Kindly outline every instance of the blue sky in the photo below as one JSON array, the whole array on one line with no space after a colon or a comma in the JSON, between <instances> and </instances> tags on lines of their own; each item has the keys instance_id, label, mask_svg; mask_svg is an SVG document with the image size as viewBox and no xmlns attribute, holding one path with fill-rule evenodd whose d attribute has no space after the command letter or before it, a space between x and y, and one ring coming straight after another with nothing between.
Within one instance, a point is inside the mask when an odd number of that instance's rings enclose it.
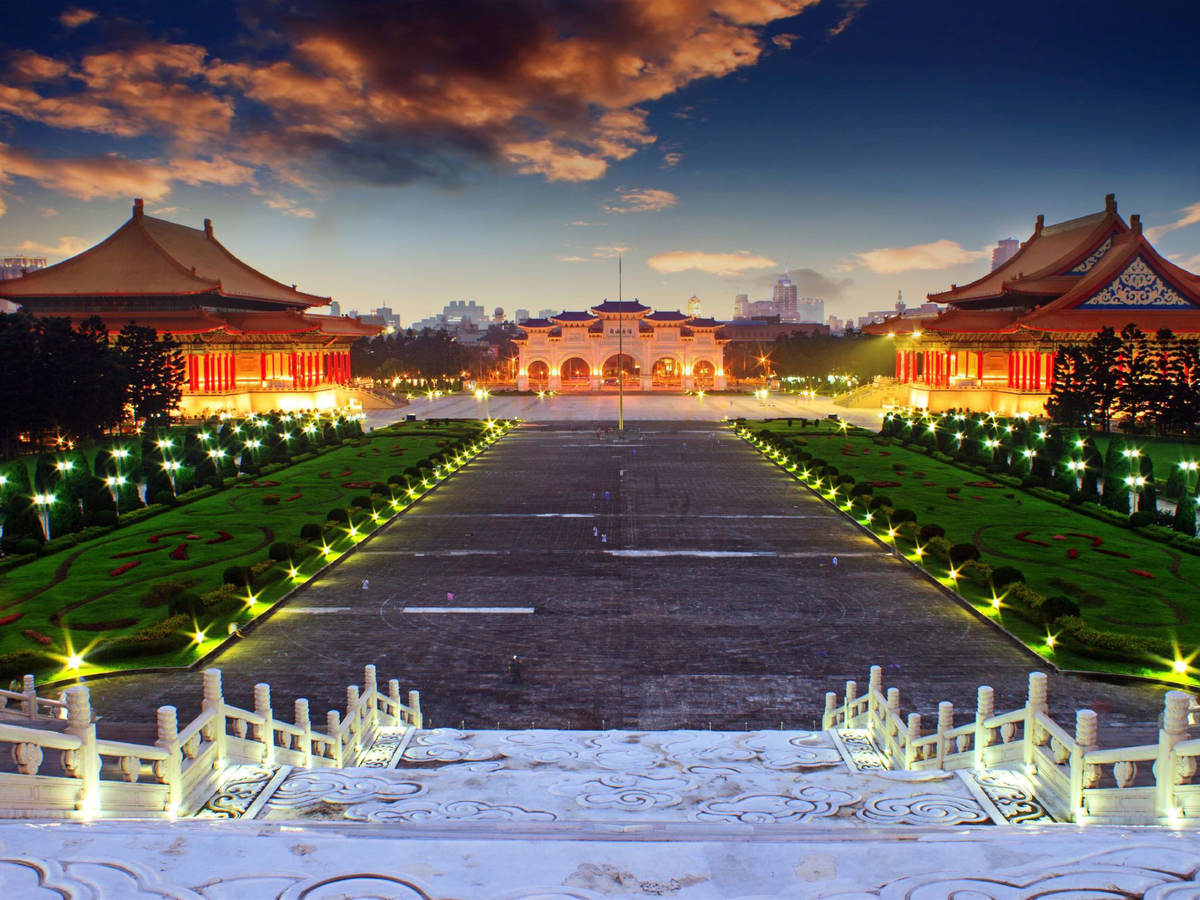
<instances>
[{"instance_id":1,"label":"blue sky","mask_svg":"<svg viewBox=\"0 0 1200 900\"><path fill-rule=\"evenodd\" d=\"M167 218L197 225L207 216L226 245L269 274L361 310L389 304L408 322L463 296L506 309L581 308L616 294L615 252L624 253L625 293L662 308L678 308L695 292L708 315L729 316L736 291L762 298L786 265L805 294L825 296L827 311L845 316L892 305L899 289L909 302L982 273L997 238L1027 237L1038 212L1052 222L1098 210L1113 191L1125 215L1139 211L1164 254L1200 270L1200 173L1194 44L1200 3L950 2L943 0L610 0L604 3L522 0L301 3L287 8L264 1L178 10L163 3L27 5L7 13L0 99L0 252L65 256L102 239L126 219L133 195Z\"/></svg>"}]
</instances>

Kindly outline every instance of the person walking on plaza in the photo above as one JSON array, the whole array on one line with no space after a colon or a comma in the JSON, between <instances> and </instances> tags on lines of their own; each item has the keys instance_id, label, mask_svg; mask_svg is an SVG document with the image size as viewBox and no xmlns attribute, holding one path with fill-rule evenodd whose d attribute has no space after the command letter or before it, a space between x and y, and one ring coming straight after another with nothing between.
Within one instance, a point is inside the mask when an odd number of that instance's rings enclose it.
<instances>
[{"instance_id":1,"label":"person walking on plaza","mask_svg":"<svg viewBox=\"0 0 1200 900\"><path fill-rule=\"evenodd\" d=\"M521 668L519 656L514 654L508 662L507 669L508 680L510 683L517 684L521 683Z\"/></svg>"}]
</instances>

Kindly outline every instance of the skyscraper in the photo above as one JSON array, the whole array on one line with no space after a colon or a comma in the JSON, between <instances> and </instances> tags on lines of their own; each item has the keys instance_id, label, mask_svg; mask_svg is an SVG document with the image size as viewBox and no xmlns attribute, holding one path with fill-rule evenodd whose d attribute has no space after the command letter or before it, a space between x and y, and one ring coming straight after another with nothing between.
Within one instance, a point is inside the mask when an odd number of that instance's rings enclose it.
<instances>
[{"instance_id":1,"label":"skyscraper","mask_svg":"<svg viewBox=\"0 0 1200 900\"><path fill-rule=\"evenodd\" d=\"M735 294L733 309L733 319L746 319L749 315L749 299L747 294L743 293Z\"/></svg>"},{"instance_id":2,"label":"skyscraper","mask_svg":"<svg viewBox=\"0 0 1200 900\"><path fill-rule=\"evenodd\" d=\"M693 295L688 299L686 307L687 315L694 317L699 317L701 310L701 302L698 296Z\"/></svg>"},{"instance_id":3,"label":"skyscraper","mask_svg":"<svg viewBox=\"0 0 1200 900\"><path fill-rule=\"evenodd\" d=\"M999 240L997 246L993 249L991 267L993 271L1013 257L1017 253L1020 248L1020 244L1018 240L1011 238Z\"/></svg>"},{"instance_id":4,"label":"skyscraper","mask_svg":"<svg viewBox=\"0 0 1200 900\"><path fill-rule=\"evenodd\" d=\"M775 304L776 314L780 316L781 322L794 322L799 321L797 305L798 299L798 290L796 285L792 283L789 274L785 272L783 276L776 281L773 288L772 300ZM816 320L821 321L823 317Z\"/></svg>"}]
</instances>

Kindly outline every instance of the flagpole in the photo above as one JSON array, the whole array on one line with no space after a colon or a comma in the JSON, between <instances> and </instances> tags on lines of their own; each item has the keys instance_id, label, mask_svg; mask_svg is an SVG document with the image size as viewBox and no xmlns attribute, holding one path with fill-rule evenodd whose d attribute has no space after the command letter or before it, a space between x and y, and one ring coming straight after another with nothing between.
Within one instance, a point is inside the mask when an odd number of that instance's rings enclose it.
<instances>
[{"instance_id":1,"label":"flagpole","mask_svg":"<svg viewBox=\"0 0 1200 900\"><path fill-rule=\"evenodd\" d=\"M624 379L623 340L623 310L622 305L623 301L622 288L622 257L619 252L618 257L618 320L619 342L618 365L619 407L618 432L623 433L623 383Z\"/></svg>"}]
</instances>

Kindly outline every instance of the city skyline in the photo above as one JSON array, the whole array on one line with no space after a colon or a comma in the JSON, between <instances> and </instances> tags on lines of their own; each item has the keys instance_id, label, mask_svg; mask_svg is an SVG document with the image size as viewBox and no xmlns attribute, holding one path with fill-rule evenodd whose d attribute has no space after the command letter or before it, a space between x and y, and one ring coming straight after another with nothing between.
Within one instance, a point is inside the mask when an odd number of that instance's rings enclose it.
<instances>
[{"instance_id":1,"label":"city skyline","mask_svg":"<svg viewBox=\"0 0 1200 900\"><path fill-rule=\"evenodd\" d=\"M1117 3L981 6L930 0L759 0L669 4L623 0L601 16L585 5L457 3L299 8L286 19L236 4L195 12L122 4L48 5L11 11L0 100L0 255L66 258L111 234L135 195L146 197L148 213L196 227L207 217L258 269L362 312L390 306L408 324L460 297L507 309L582 308L617 295L616 253L625 255L624 293L658 309L681 309L697 294L707 314L729 317L736 293L762 300L787 270L801 295L825 299L827 313L848 319L888 305L899 289L915 300L986 273L998 239L1028 234L1038 212L1055 222L1102 208L1104 194L1115 191L1123 213L1139 212L1167 258L1200 269L1200 175L1195 168L1187 38L1200 14L1169 2L1150 3L1134 18ZM393 61L392 48L405 40L418 47L410 70ZM1080 116L1102 93L1109 115Z\"/></svg>"}]
</instances>

